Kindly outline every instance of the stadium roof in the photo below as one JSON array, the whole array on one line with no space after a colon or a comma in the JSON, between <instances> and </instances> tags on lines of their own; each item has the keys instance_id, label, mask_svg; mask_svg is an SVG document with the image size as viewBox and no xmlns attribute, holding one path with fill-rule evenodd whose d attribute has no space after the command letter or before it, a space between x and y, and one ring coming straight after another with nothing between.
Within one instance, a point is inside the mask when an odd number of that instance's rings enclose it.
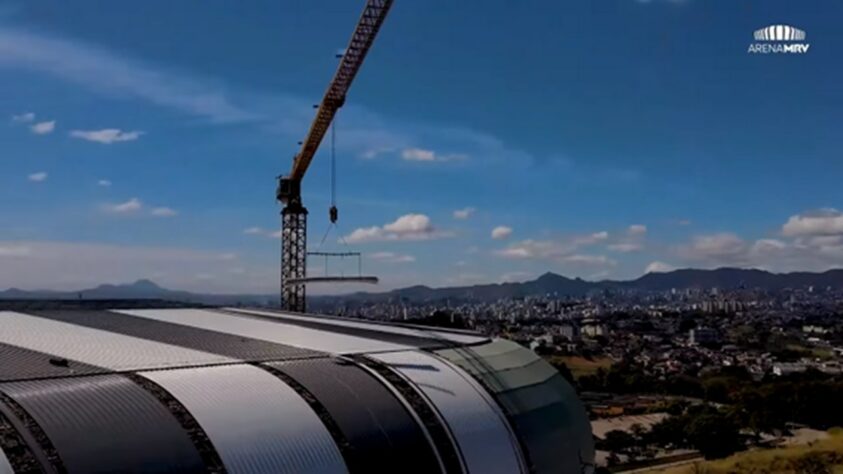
<instances>
[{"instance_id":1,"label":"stadium roof","mask_svg":"<svg viewBox=\"0 0 843 474\"><path fill-rule=\"evenodd\" d=\"M142 309L25 309L0 312L0 472L88 472L372 473L385 472L453 473L584 472L593 462L592 438L584 409L572 389L556 371L530 351L506 340L491 340L475 333L255 310L196 308Z\"/></svg>"}]
</instances>

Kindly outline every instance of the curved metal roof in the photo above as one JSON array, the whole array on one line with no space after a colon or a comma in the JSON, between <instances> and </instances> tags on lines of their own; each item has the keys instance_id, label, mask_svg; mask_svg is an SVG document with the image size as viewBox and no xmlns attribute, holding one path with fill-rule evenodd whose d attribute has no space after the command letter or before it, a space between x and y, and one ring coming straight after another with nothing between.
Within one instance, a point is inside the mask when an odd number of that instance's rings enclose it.
<instances>
[{"instance_id":1,"label":"curved metal roof","mask_svg":"<svg viewBox=\"0 0 843 474\"><path fill-rule=\"evenodd\" d=\"M254 310L187 309L109 310L99 302L94 308L13 312L0 310L0 474L16 468L23 472L40 468L74 472L118 471L237 472L355 472L482 473L511 472L552 473L578 472L593 459L593 444L585 413L572 388L540 357L516 344L467 333Z\"/></svg>"},{"instance_id":2,"label":"curved metal roof","mask_svg":"<svg viewBox=\"0 0 843 474\"><path fill-rule=\"evenodd\" d=\"M429 354L408 351L403 352L376 354L370 356L376 359L385 362L415 383L436 408L445 420L457 442L469 472L486 473L509 473L526 472L517 443L502 413L483 395L478 387L470 381L470 377L448 364Z\"/></svg>"},{"instance_id":3,"label":"curved metal roof","mask_svg":"<svg viewBox=\"0 0 843 474\"><path fill-rule=\"evenodd\" d=\"M49 439L68 472L73 473L118 472L204 472L204 466L187 434L159 401L129 380L119 375L101 375L97 376L20 382L0 384L0 390L12 399L33 418Z\"/></svg>"},{"instance_id":4,"label":"curved metal roof","mask_svg":"<svg viewBox=\"0 0 843 474\"><path fill-rule=\"evenodd\" d=\"M197 328L226 333L313 350L337 353L355 353L371 351L383 351L404 350L412 347L407 345L325 330L314 329L280 321L267 321L246 316L201 309L175 310L121 310L117 312L134 316L184 325Z\"/></svg>"},{"instance_id":5,"label":"curved metal roof","mask_svg":"<svg viewBox=\"0 0 843 474\"><path fill-rule=\"evenodd\" d=\"M234 362L233 359L205 352L184 348L120 334L47 319L20 313L0 311L0 342L25 348L30 350L48 353L52 355L114 370L135 370Z\"/></svg>"},{"instance_id":6,"label":"curved metal roof","mask_svg":"<svg viewBox=\"0 0 843 474\"><path fill-rule=\"evenodd\" d=\"M539 474L562 472L579 472L585 467L594 465L594 448L590 425L587 415L573 388L553 367L531 351L513 342L504 340L494 340L488 344L440 350L436 353L460 366L480 380L504 409L521 441L533 471Z\"/></svg>"},{"instance_id":7,"label":"curved metal roof","mask_svg":"<svg viewBox=\"0 0 843 474\"><path fill-rule=\"evenodd\" d=\"M0 449L0 474L14 474L14 473L8 459L2 449Z\"/></svg>"},{"instance_id":8,"label":"curved metal roof","mask_svg":"<svg viewBox=\"0 0 843 474\"><path fill-rule=\"evenodd\" d=\"M286 473L293 474L314 472L342 474L348 472L336 444L319 418L302 398L289 386L269 373L253 366L237 365L144 372L140 374L163 387L181 402L200 424L218 451L229 473Z\"/></svg>"},{"instance_id":9,"label":"curved metal roof","mask_svg":"<svg viewBox=\"0 0 843 474\"><path fill-rule=\"evenodd\" d=\"M336 422L349 445L349 468L354 472L377 473L434 473L440 471L439 463L431 445L408 411L388 389L364 371L350 362L331 359L281 362L267 364L290 376L316 398Z\"/></svg>"}]
</instances>

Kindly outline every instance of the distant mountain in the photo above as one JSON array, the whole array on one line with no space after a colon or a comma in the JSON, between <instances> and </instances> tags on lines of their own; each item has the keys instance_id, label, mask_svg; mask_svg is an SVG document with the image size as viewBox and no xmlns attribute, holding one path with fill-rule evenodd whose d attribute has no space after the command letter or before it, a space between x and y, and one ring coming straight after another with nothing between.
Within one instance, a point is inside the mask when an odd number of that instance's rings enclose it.
<instances>
[{"instance_id":1,"label":"distant mountain","mask_svg":"<svg viewBox=\"0 0 843 474\"><path fill-rule=\"evenodd\" d=\"M647 291L667 291L671 289L706 288L734 289L741 288L756 288L770 290L779 290L784 288L829 287L843 289L843 269L831 270L822 273L800 272L778 274L755 269L721 268L713 270L682 269L664 273L649 273L637 279L628 281L586 281L579 278L572 279L553 273L546 273L532 281L454 287L434 288L420 285L378 293L357 293L334 296L318 296L309 298L317 306L344 301L361 303L366 302L405 301L411 302L464 301L493 301L498 299L550 294L578 297L584 296L591 292L616 289ZM0 292L0 299L154 299L215 305L256 304L271 304L277 302L277 295L200 294L163 288L148 280L139 280L130 284L105 284L89 289L73 292L63 292L47 290L27 291L13 288Z\"/></svg>"},{"instance_id":2,"label":"distant mountain","mask_svg":"<svg viewBox=\"0 0 843 474\"><path fill-rule=\"evenodd\" d=\"M692 288L720 288L724 289L745 288L760 288L770 290L779 290L785 288L802 288L812 286L819 288L831 287L836 288L843 288L843 269L830 270L822 273L801 272L783 273L779 274L755 269L722 268L714 270L704 270L686 269L663 273L650 273L626 284L640 290L663 291L673 288L681 289Z\"/></svg>"},{"instance_id":3,"label":"distant mountain","mask_svg":"<svg viewBox=\"0 0 843 474\"><path fill-rule=\"evenodd\" d=\"M450 300L470 300L493 301L501 298L551 294L579 297L584 296L591 292L616 289L647 291L667 291L671 289L708 288L733 289L744 288L756 288L768 290L779 290L785 288L826 287L843 288L843 269L826 271L822 273L799 272L779 274L755 269L721 268L713 270L682 269L664 273L649 273L637 279L628 281L614 281L608 280L593 282L580 279L572 279L553 273L546 273L534 280L516 283L489 284L458 287L435 288L417 286L380 293L364 293L318 298L320 303L330 303L338 300L375 302L404 300L414 302Z\"/></svg>"},{"instance_id":4,"label":"distant mountain","mask_svg":"<svg viewBox=\"0 0 843 474\"><path fill-rule=\"evenodd\" d=\"M210 305L267 304L278 301L277 295L241 294L205 294L165 289L150 280L143 279L129 284L103 284L93 288L76 291L69 291L65 292L48 290L27 291L13 288L0 292L0 300L38 300L49 299L72 300L107 300L130 299L150 299L205 304Z\"/></svg>"}]
</instances>

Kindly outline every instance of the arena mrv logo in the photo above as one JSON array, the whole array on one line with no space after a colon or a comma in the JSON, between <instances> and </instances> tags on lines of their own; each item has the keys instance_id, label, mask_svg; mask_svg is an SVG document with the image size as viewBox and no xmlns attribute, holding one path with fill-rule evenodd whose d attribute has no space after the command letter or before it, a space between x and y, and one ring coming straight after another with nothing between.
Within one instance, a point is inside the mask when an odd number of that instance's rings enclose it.
<instances>
[{"instance_id":1,"label":"arena mrv logo","mask_svg":"<svg viewBox=\"0 0 843 474\"><path fill-rule=\"evenodd\" d=\"M759 29L754 32L754 38L756 42L749 45L748 53L759 54L804 54L808 52L810 44L804 42L806 38L805 31L788 25L779 24L772 25Z\"/></svg>"}]
</instances>

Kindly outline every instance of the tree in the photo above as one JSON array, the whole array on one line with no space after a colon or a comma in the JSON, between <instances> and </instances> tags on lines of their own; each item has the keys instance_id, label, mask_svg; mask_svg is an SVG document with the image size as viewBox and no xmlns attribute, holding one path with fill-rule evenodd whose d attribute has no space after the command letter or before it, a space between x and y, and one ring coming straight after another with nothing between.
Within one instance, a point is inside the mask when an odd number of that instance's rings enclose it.
<instances>
[{"instance_id":1,"label":"tree","mask_svg":"<svg viewBox=\"0 0 843 474\"><path fill-rule=\"evenodd\" d=\"M743 448L744 444L737 424L728 416L716 410L705 410L707 411L694 417L687 427L687 434L690 445L701 453L707 459L726 457Z\"/></svg>"},{"instance_id":2,"label":"tree","mask_svg":"<svg viewBox=\"0 0 843 474\"><path fill-rule=\"evenodd\" d=\"M550 361L551 363L557 370L571 385L575 385L575 379L573 374L567 365L562 361L557 358L551 358Z\"/></svg>"},{"instance_id":3,"label":"tree","mask_svg":"<svg viewBox=\"0 0 843 474\"><path fill-rule=\"evenodd\" d=\"M613 430L606 433L604 437L603 446L607 451L615 453L626 453L631 448L635 446L636 441L634 435L622 430Z\"/></svg>"},{"instance_id":4,"label":"tree","mask_svg":"<svg viewBox=\"0 0 843 474\"><path fill-rule=\"evenodd\" d=\"M685 431L687 418L682 415L677 416L671 416L660 421L652 426L648 436L650 442L658 446L666 448L672 448L685 447L687 443L685 439Z\"/></svg>"}]
</instances>

